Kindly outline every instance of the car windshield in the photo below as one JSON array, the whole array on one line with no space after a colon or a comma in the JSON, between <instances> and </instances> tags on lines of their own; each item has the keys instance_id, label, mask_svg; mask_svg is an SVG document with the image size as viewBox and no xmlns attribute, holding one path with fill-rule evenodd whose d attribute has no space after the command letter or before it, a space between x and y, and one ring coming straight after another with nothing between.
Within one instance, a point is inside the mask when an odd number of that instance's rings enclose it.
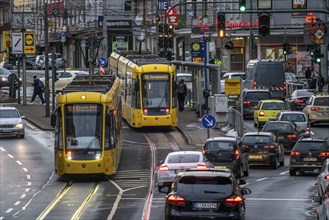
<instances>
[{"instance_id":1,"label":"car windshield","mask_svg":"<svg viewBox=\"0 0 329 220\"><path fill-rule=\"evenodd\" d=\"M0 118L19 118L19 115L17 111L15 110L1 110L0 113Z\"/></svg>"},{"instance_id":2,"label":"car windshield","mask_svg":"<svg viewBox=\"0 0 329 220\"><path fill-rule=\"evenodd\" d=\"M266 123L264 126L263 131L265 132L278 131L276 132L289 133L294 132L294 128L292 124L288 123Z\"/></svg>"},{"instance_id":3,"label":"car windshield","mask_svg":"<svg viewBox=\"0 0 329 220\"><path fill-rule=\"evenodd\" d=\"M11 73L9 70L2 68L0 70L0 75L10 75Z\"/></svg>"},{"instance_id":4,"label":"car windshield","mask_svg":"<svg viewBox=\"0 0 329 220\"><path fill-rule=\"evenodd\" d=\"M179 192L193 194L199 194L216 193L223 194L228 192L231 193L233 188L231 179L226 177L198 176L199 177L193 176L185 176L187 177L182 177L179 181L179 183L177 189Z\"/></svg>"},{"instance_id":5,"label":"car windshield","mask_svg":"<svg viewBox=\"0 0 329 220\"><path fill-rule=\"evenodd\" d=\"M294 151L304 152L315 151L326 151L328 150L328 146L325 142L319 141L299 141L301 142L297 142L294 148Z\"/></svg>"},{"instance_id":6,"label":"car windshield","mask_svg":"<svg viewBox=\"0 0 329 220\"><path fill-rule=\"evenodd\" d=\"M329 97L320 97L322 98L318 97L320 98L315 98L314 102L314 106L329 106Z\"/></svg>"},{"instance_id":7,"label":"car windshield","mask_svg":"<svg viewBox=\"0 0 329 220\"><path fill-rule=\"evenodd\" d=\"M211 141L207 143L205 147L205 150L212 151L226 151L233 152L234 150L235 142L227 141Z\"/></svg>"},{"instance_id":8,"label":"car windshield","mask_svg":"<svg viewBox=\"0 0 329 220\"><path fill-rule=\"evenodd\" d=\"M246 95L245 99L254 100L259 100L270 99L271 97L270 98L270 93L268 92L248 92Z\"/></svg>"},{"instance_id":9,"label":"car windshield","mask_svg":"<svg viewBox=\"0 0 329 220\"><path fill-rule=\"evenodd\" d=\"M292 94L291 96L293 97L298 96L302 96L309 97L313 95L313 93L311 92L306 91L302 90L295 90Z\"/></svg>"},{"instance_id":10,"label":"car windshield","mask_svg":"<svg viewBox=\"0 0 329 220\"><path fill-rule=\"evenodd\" d=\"M199 162L199 157L201 156L194 154L176 154L172 155L169 155L168 160L167 158L167 163L195 163Z\"/></svg>"},{"instance_id":11,"label":"car windshield","mask_svg":"<svg viewBox=\"0 0 329 220\"><path fill-rule=\"evenodd\" d=\"M274 102L270 103L263 103L262 108L262 110L285 110L286 108L284 103Z\"/></svg>"},{"instance_id":12,"label":"car windshield","mask_svg":"<svg viewBox=\"0 0 329 220\"><path fill-rule=\"evenodd\" d=\"M259 143L257 144L266 143L270 143L270 136L258 135L247 135L243 138L242 143L245 144L252 144Z\"/></svg>"},{"instance_id":13,"label":"car windshield","mask_svg":"<svg viewBox=\"0 0 329 220\"><path fill-rule=\"evenodd\" d=\"M281 121L285 121L298 122L305 122L306 120L305 116L302 114L283 114L281 118Z\"/></svg>"}]
</instances>

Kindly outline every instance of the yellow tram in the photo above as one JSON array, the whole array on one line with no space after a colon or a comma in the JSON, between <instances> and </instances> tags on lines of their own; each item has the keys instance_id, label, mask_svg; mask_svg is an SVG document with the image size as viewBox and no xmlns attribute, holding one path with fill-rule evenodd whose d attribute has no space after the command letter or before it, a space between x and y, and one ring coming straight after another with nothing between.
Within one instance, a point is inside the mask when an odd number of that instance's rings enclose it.
<instances>
[{"instance_id":1,"label":"yellow tram","mask_svg":"<svg viewBox=\"0 0 329 220\"><path fill-rule=\"evenodd\" d=\"M160 127L164 126L169 127L177 127L177 99L175 89L176 91L176 70L175 66L170 64L169 61L154 54L144 51L118 51L116 52L112 52L109 58L110 69L112 73L116 75L121 79L122 90L123 118L128 122L131 127L139 128L142 127Z\"/></svg>"},{"instance_id":2,"label":"yellow tram","mask_svg":"<svg viewBox=\"0 0 329 220\"><path fill-rule=\"evenodd\" d=\"M55 171L57 175L72 174L100 174L111 175L116 173L119 165L122 147L121 121L122 111L120 92L120 81L116 76L78 76L60 93L56 97L56 108L51 117L51 123L55 128Z\"/></svg>"}]
</instances>

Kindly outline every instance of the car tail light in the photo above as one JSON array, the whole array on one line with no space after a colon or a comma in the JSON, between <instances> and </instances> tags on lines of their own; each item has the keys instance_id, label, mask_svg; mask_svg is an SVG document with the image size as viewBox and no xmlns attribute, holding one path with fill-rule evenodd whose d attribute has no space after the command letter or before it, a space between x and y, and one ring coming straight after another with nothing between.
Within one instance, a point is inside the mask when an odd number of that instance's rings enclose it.
<instances>
[{"instance_id":1,"label":"car tail light","mask_svg":"<svg viewBox=\"0 0 329 220\"><path fill-rule=\"evenodd\" d=\"M169 169L167 165L162 165L159 167L159 171L168 171Z\"/></svg>"},{"instance_id":2,"label":"car tail light","mask_svg":"<svg viewBox=\"0 0 329 220\"><path fill-rule=\"evenodd\" d=\"M243 149L248 149L250 147L247 145L242 145Z\"/></svg>"},{"instance_id":3,"label":"car tail light","mask_svg":"<svg viewBox=\"0 0 329 220\"><path fill-rule=\"evenodd\" d=\"M265 116L265 112L264 111L260 111L259 114L259 116Z\"/></svg>"},{"instance_id":4,"label":"car tail light","mask_svg":"<svg viewBox=\"0 0 329 220\"><path fill-rule=\"evenodd\" d=\"M286 82L284 82L284 91L286 91Z\"/></svg>"},{"instance_id":5,"label":"car tail light","mask_svg":"<svg viewBox=\"0 0 329 220\"><path fill-rule=\"evenodd\" d=\"M232 159L236 160L239 159L239 151L237 148L234 152L234 158Z\"/></svg>"},{"instance_id":6,"label":"car tail light","mask_svg":"<svg viewBox=\"0 0 329 220\"><path fill-rule=\"evenodd\" d=\"M295 134L291 134L287 136L289 140L290 139L296 139L297 137L297 135Z\"/></svg>"},{"instance_id":7,"label":"car tail light","mask_svg":"<svg viewBox=\"0 0 329 220\"><path fill-rule=\"evenodd\" d=\"M202 152L202 154L206 154L206 151L204 149L200 152Z\"/></svg>"},{"instance_id":8,"label":"car tail light","mask_svg":"<svg viewBox=\"0 0 329 220\"><path fill-rule=\"evenodd\" d=\"M256 89L257 88L257 84L256 81L253 81L253 89Z\"/></svg>"},{"instance_id":9,"label":"car tail light","mask_svg":"<svg viewBox=\"0 0 329 220\"><path fill-rule=\"evenodd\" d=\"M235 196L231 196L227 198L226 197L225 204L227 206L234 206L238 204L242 204L243 202L243 198L241 196L233 195Z\"/></svg>"},{"instance_id":10,"label":"car tail light","mask_svg":"<svg viewBox=\"0 0 329 220\"><path fill-rule=\"evenodd\" d=\"M320 157L329 157L329 152L321 152L320 155Z\"/></svg>"},{"instance_id":11,"label":"car tail light","mask_svg":"<svg viewBox=\"0 0 329 220\"><path fill-rule=\"evenodd\" d=\"M266 149L275 149L277 147L274 145L267 145L263 147Z\"/></svg>"},{"instance_id":12,"label":"car tail light","mask_svg":"<svg viewBox=\"0 0 329 220\"><path fill-rule=\"evenodd\" d=\"M145 115L148 113L148 109L144 109L143 111Z\"/></svg>"},{"instance_id":13,"label":"car tail light","mask_svg":"<svg viewBox=\"0 0 329 220\"><path fill-rule=\"evenodd\" d=\"M310 131L310 127L308 127L307 126L306 131Z\"/></svg>"},{"instance_id":14,"label":"car tail light","mask_svg":"<svg viewBox=\"0 0 329 220\"><path fill-rule=\"evenodd\" d=\"M325 176L324 177L325 180L329 180L329 175L327 175Z\"/></svg>"},{"instance_id":15,"label":"car tail light","mask_svg":"<svg viewBox=\"0 0 329 220\"><path fill-rule=\"evenodd\" d=\"M185 200L184 198L173 194L174 195L170 195L167 197L167 201L171 204L173 204L179 206L184 206L185 204Z\"/></svg>"},{"instance_id":16,"label":"car tail light","mask_svg":"<svg viewBox=\"0 0 329 220\"><path fill-rule=\"evenodd\" d=\"M301 99L295 99L294 102L299 103L303 103L305 101Z\"/></svg>"},{"instance_id":17,"label":"car tail light","mask_svg":"<svg viewBox=\"0 0 329 220\"><path fill-rule=\"evenodd\" d=\"M248 101L244 101L243 104L246 105L250 104L252 102Z\"/></svg>"},{"instance_id":18,"label":"car tail light","mask_svg":"<svg viewBox=\"0 0 329 220\"><path fill-rule=\"evenodd\" d=\"M311 111L316 111L320 110L320 107L311 107Z\"/></svg>"},{"instance_id":19,"label":"car tail light","mask_svg":"<svg viewBox=\"0 0 329 220\"><path fill-rule=\"evenodd\" d=\"M200 169L204 169L208 168L207 165L203 164L197 164L197 167L195 168Z\"/></svg>"},{"instance_id":20,"label":"car tail light","mask_svg":"<svg viewBox=\"0 0 329 220\"><path fill-rule=\"evenodd\" d=\"M296 151L292 151L290 155L291 156L300 156L301 154L301 153Z\"/></svg>"}]
</instances>

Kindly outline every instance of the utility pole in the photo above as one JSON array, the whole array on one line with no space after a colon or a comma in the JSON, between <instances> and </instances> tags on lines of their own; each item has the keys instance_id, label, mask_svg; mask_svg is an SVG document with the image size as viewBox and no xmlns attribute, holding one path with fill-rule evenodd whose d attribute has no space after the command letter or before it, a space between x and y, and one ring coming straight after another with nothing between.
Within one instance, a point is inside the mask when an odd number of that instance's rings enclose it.
<instances>
[{"instance_id":1,"label":"utility pole","mask_svg":"<svg viewBox=\"0 0 329 220\"><path fill-rule=\"evenodd\" d=\"M254 59L254 54L253 52L254 48L253 50L254 44L254 37L253 32L252 25L250 25L250 29L249 44L249 60ZM251 11L253 6L252 1L254 0L251 0L250 3L250 9ZM250 24L252 24L252 13L250 13Z\"/></svg>"},{"instance_id":2,"label":"utility pole","mask_svg":"<svg viewBox=\"0 0 329 220\"><path fill-rule=\"evenodd\" d=\"M50 115L50 99L49 80L49 59L48 54L49 54L48 35L48 5L49 4L45 3L44 14L44 26L45 44L45 85L45 92L46 110L46 117L49 117Z\"/></svg>"}]
</instances>

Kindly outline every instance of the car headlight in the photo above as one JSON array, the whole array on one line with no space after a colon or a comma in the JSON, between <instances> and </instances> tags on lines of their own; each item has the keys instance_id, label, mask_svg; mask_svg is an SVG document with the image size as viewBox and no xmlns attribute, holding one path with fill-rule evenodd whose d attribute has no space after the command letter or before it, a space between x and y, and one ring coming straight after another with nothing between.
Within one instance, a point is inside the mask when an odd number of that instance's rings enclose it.
<instances>
[{"instance_id":1,"label":"car headlight","mask_svg":"<svg viewBox=\"0 0 329 220\"><path fill-rule=\"evenodd\" d=\"M19 128L23 128L23 126L24 126L22 122L16 123L16 126L14 127Z\"/></svg>"},{"instance_id":2,"label":"car headlight","mask_svg":"<svg viewBox=\"0 0 329 220\"><path fill-rule=\"evenodd\" d=\"M7 81L8 79L4 77L0 78L3 80L1 81Z\"/></svg>"}]
</instances>

